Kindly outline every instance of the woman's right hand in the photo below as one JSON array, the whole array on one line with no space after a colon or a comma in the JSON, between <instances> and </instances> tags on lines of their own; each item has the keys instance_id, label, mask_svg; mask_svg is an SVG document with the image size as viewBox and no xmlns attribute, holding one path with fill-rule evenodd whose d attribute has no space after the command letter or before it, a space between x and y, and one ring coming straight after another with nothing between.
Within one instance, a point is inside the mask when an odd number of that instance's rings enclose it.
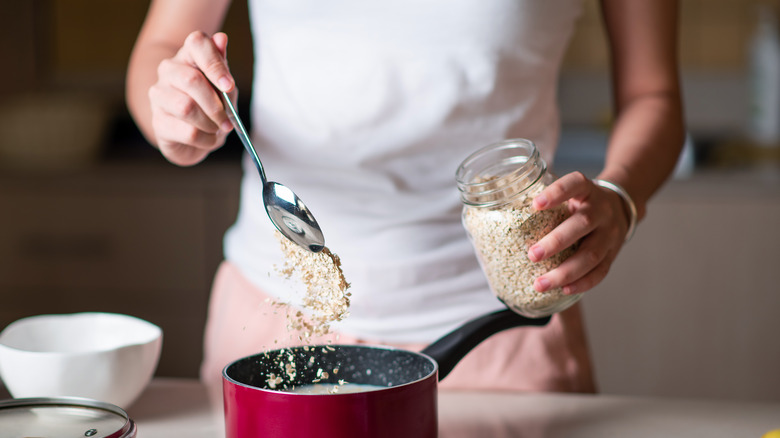
<instances>
[{"instance_id":1,"label":"woman's right hand","mask_svg":"<svg viewBox=\"0 0 780 438\"><path fill-rule=\"evenodd\" d=\"M157 81L149 89L148 96L151 104L152 126L157 145L162 154L172 163L183 166L193 165L203 160L208 154L222 146L232 127L215 87L228 93L234 102L237 97L237 90L226 61L227 35L217 32L211 37L200 31L189 33L183 45L172 58L164 59L157 68Z\"/></svg>"}]
</instances>

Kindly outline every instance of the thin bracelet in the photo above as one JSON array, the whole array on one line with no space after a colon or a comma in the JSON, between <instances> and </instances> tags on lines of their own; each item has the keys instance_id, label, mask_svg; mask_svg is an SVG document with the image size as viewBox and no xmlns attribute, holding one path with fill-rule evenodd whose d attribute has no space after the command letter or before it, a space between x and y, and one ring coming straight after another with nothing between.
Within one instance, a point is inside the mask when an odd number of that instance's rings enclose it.
<instances>
[{"instance_id":1,"label":"thin bracelet","mask_svg":"<svg viewBox=\"0 0 780 438\"><path fill-rule=\"evenodd\" d=\"M623 187L615 183L601 179L593 179L592 181L599 186L610 190L618 194L626 204L629 214L629 225L624 242L628 242L633 236L637 225L638 215L635 203Z\"/></svg>"}]
</instances>

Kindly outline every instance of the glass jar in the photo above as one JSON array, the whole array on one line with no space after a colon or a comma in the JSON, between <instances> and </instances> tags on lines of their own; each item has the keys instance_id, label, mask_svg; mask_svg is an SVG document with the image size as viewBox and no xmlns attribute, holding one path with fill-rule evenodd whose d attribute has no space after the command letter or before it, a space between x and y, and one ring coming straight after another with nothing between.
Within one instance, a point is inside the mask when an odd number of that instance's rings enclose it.
<instances>
[{"instance_id":1,"label":"glass jar","mask_svg":"<svg viewBox=\"0 0 780 438\"><path fill-rule=\"evenodd\" d=\"M566 219L569 214L565 204L551 209L536 211L532 205L533 198L555 180L533 142L525 139L512 139L489 145L475 152L463 161L456 173L457 184L463 204L462 220L493 293L512 310L524 316L534 318L546 316L564 310L579 300L583 294L564 295L560 287L540 293L534 289L533 284L536 278L558 266L577 249L574 245L542 261L532 262L527 255L530 247Z\"/></svg>"}]
</instances>

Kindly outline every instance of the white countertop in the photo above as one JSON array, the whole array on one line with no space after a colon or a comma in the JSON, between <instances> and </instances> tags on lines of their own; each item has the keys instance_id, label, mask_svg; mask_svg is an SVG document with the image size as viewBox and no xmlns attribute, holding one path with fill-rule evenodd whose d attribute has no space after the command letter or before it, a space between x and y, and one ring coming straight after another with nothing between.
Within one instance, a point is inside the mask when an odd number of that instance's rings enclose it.
<instances>
[{"instance_id":1,"label":"white countertop","mask_svg":"<svg viewBox=\"0 0 780 438\"><path fill-rule=\"evenodd\" d=\"M439 391L439 416L440 438L507 438L511 437L538 438L572 437L576 438L621 436L635 438L654 437L698 437L717 438L750 437L759 438L769 430L780 429L780 403L749 403L696 400L660 399L603 395L544 394ZM222 436L221 426L209 408L205 391L197 381L185 379L155 379L138 401L127 410L138 426L138 438L167 438L173 436L185 436L189 438L213 438Z\"/></svg>"}]
</instances>

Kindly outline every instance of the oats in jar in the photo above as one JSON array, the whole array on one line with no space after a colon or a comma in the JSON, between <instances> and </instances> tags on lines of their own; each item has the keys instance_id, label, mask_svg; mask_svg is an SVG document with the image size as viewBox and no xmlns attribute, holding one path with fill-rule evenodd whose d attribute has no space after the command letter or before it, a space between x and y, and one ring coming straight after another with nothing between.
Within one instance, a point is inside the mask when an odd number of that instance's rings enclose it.
<instances>
[{"instance_id":1,"label":"oats in jar","mask_svg":"<svg viewBox=\"0 0 780 438\"><path fill-rule=\"evenodd\" d=\"M492 209L474 208L466 207L463 218L493 292L508 306L517 309L530 316L541 316L563 299L567 298L560 287L543 292L534 290L533 283L536 278L559 265L575 251L575 246L570 247L551 257L539 262L532 262L527 256L529 248L563 221L568 215L566 207L562 206L550 210L536 211L532 206L532 199L541 189L528 193L522 194L510 205Z\"/></svg>"},{"instance_id":2,"label":"oats in jar","mask_svg":"<svg viewBox=\"0 0 780 438\"><path fill-rule=\"evenodd\" d=\"M558 288L541 293L536 291L532 285L535 279L558 266L576 250L576 245L540 262L531 262L527 255L529 248L566 219L568 212L566 204L538 212L532 206L533 198L556 180L555 176L547 170L547 166L533 142L526 139L511 139L492 144L477 150L463 161L456 172L456 179L464 207L462 219L492 292L509 307L518 313L533 318L546 316L565 309L580 299L582 295L566 295Z\"/></svg>"}]
</instances>

